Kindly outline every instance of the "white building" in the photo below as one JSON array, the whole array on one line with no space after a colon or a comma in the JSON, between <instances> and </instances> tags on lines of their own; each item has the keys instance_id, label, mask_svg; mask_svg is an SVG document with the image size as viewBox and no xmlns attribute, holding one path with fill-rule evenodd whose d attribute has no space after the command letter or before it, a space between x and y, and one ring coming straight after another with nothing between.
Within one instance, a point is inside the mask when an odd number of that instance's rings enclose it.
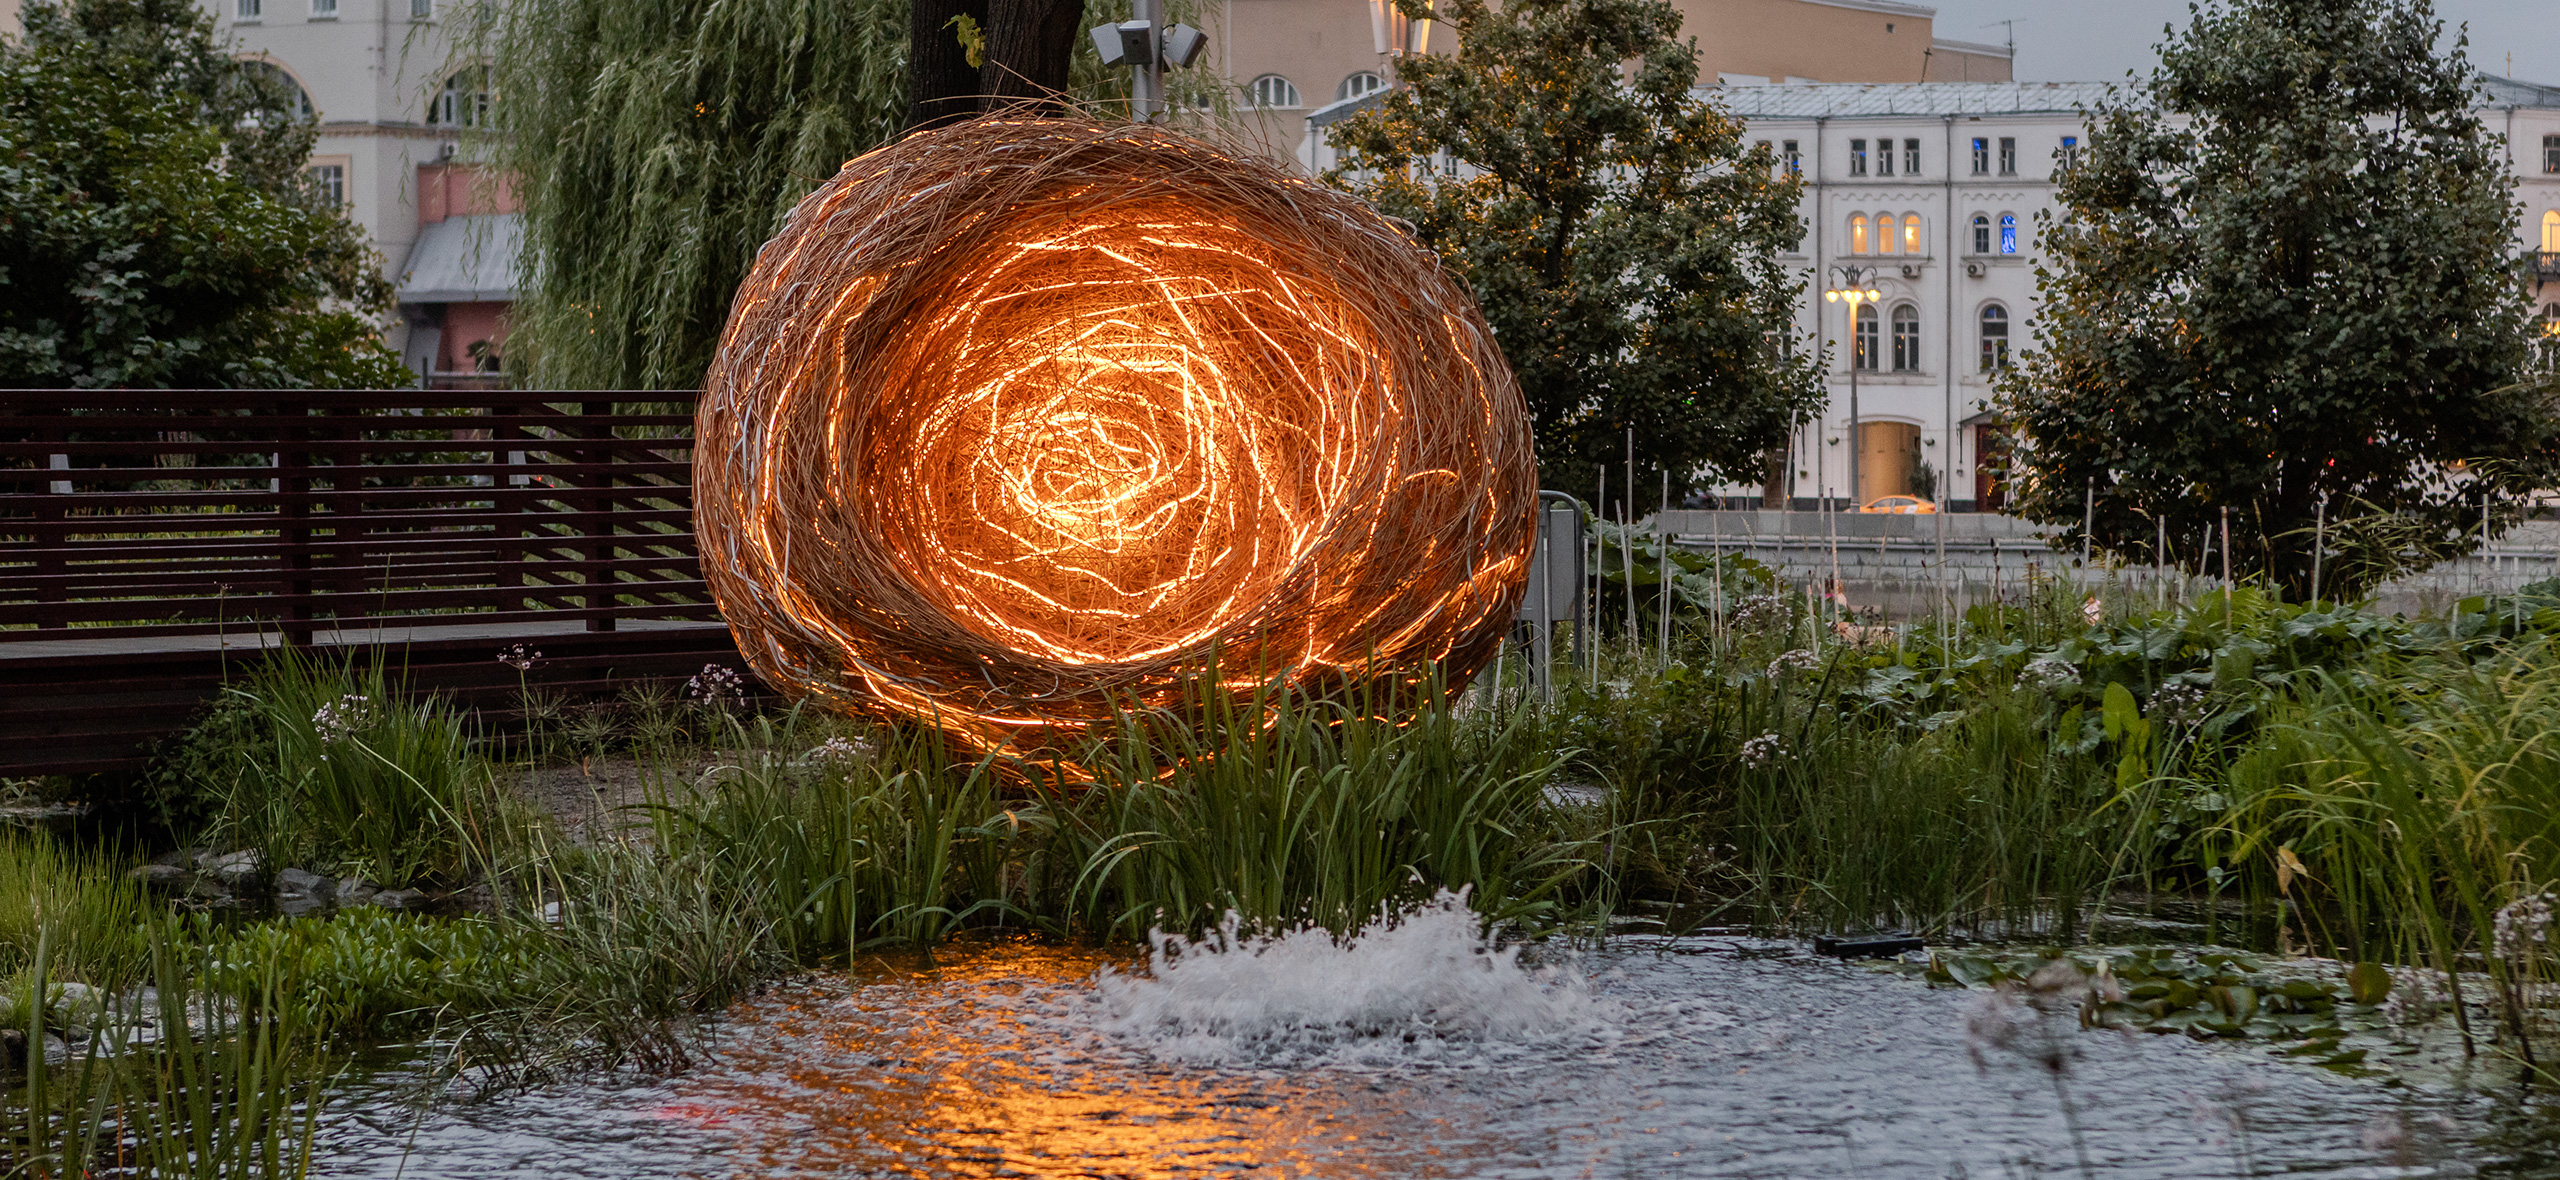
<instances>
[{"instance_id":1,"label":"white building","mask_svg":"<svg viewBox=\"0 0 2560 1180\"><path fill-rule=\"evenodd\" d=\"M1786 494L1795 502L1851 499L1852 355L1864 358L1854 379L1861 447L1856 501L1922 491L1957 511L1998 508L2001 431L1985 411L1995 369L2034 338L2037 213L2053 208L2053 169L2088 135L2080 111L2095 106L2111 87L2096 83L1945 83L1729 85L1705 92L1745 120L1748 140L1764 144L1807 179L1801 205L1808 235L1785 259L1807 283L1796 328L1830 345L1829 405L1794 438ZM2517 244L2538 252L2536 303L2560 343L2560 89L2489 77L2484 115L2492 133L2503 137L2522 205ZM1319 171L1335 160L1321 130L1376 101L1338 103L1309 115L1310 141L1300 158ZM1864 348L1853 354L1849 307L1821 300L1825 288L1847 285L1846 267L1882 298L1856 312ZM1759 497L1760 488L1722 488L1727 497Z\"/></svg>"},{"instance_id":2,"label":"white building","mask_svg":"<svg viewBox=\"0 0 2560 1180\"><path fill-rule=\"evenodd\" d=\"M474 383L494 365L507 305L515 296L517 226L513 190L484 169L460 160L464 132L487 117L489 98L483 72L457 61L446 17L448 0L204 0L238 57L266 64L299 87L320 126L310 167L315 181L341 198L382 259L401 306L389 341L423 377L439 384Z\"/></svg>"}]
</instances>

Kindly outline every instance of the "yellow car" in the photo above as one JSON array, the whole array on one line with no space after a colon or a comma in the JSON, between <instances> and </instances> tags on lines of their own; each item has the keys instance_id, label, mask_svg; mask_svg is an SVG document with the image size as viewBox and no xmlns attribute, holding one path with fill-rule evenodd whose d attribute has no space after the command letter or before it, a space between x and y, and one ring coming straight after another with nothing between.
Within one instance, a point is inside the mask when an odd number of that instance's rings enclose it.
<instances>
[{"instance_id":1,"label":"yellow car","mask_svg":"<svg viewBox=\"0 0 2560 1180\"><path fill-rule=\"evenodd\" d=\"M1936 514L1939 510L1934 503L1917 497L1905 495L1889 495L1875 499L1858 510L1863 513L1912 514Z\"/></svg>"}]
</instances>

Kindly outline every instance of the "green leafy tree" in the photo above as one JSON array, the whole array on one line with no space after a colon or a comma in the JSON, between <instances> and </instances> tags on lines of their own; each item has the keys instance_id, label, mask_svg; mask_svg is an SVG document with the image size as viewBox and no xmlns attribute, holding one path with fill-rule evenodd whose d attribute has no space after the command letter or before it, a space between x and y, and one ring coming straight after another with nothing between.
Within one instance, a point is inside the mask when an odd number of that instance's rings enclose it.
<instances>
[{"instance_id":1,"label":"green leafy tree","mask_svg":"<svg viewBox=\"0 0 2560 1180\"><path fill-rule=\"evenodd\" d=\"M215 39L210 19L184 0L82 0L67 7L41 2L26 9L24 38L0 44L0 385L19 387L361 387L408 384L412 378L382 343L371 313L386 310L390 293L359 230L302 179L316 130L287 83L271 72L230 59Z\"/></svg>"},{"instance_id":2,"label":"green leafy tree","mask_svg":"<svg viewBox=\"0 0 2560 1180\"><path fill-rule=\"evenodd\" d=\"M736 286L790 208L853 157L897 134L907 111L908 0L811 3L800 0L492 0L479 8L465 41L491 65L494 99L488 149L521 179L527 275L510 323L510 356L539 388L697 388L716 347Z\"/></svg>"},{"instance_id":3,"label":"green leafy tree","mask_svg":"<svg viewBox=\"0 0 2560 1180\"><path fill-rule=\"evenodd\" d=\"M1791 320L1801 286L1776 259L1802 236L1796 179L1777 176L1767 151L1745 152L1739 122L1691 94L1699 72L1694 44L1678 39L1679 13L1663 0L1510 0L1497 10L1481 0L1444 0L1435 11L1458 30L1459 53L1400 60L1401 88L1333 132L1343 160L1327 177L1408 222L1473 289L1521 385L1536 429L1543 486L1590 494L1603 463L1619 472L1629 429L1635 431L1637 504L1649 504L1666 469L1678 495L1704 477L1759 482L1765 454L1819 406L1818 355L1793 346Z\"/></svg>"},{"instance_id":4,"label":"green leafy tree","mask_svg":"<svg viewBox=\"0 0 2560 1180\"><path fill-rule=\"evenodd\" d=\"M2026 443L2017 512L2078 530L2092 502L2096 545L2147 562L2165 530L2174 562L2193 567L2228 511L2235 565L2299 594L2309 587L2315 527L2327 519L2324 597L2430 564L2476 543L2485 498L2501 524L2515 519L2520 496L2556 474L2547 393L2519 383L2529 338L2510 187L2498 147L2474 113L2476 78L2462 51L2435 53L2441 27L2426 0L2248 0L2199 10L2183 34L2171 32L2148 85L2131 88L2093 112L2092 144L2059 171L2061 216L2044 223L2043 307L2034 348L2002 386L2001 403Z\"/></svg>"}]
</instances>

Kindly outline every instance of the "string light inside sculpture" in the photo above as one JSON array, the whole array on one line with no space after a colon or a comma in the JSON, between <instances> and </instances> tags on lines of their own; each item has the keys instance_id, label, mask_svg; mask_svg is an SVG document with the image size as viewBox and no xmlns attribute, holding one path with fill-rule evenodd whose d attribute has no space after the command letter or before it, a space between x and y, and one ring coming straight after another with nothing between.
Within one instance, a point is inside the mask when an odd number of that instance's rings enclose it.
<instances>
[{"instance_id":1,"label":"string light inside sculpture","mask_svg":"<svg viewBox=\"0 0 2560 1180\"><path fill-rule=\"evenodd\" d=\"M858 159L798 207L742 287L702 402L695 493L707 577L749 660L770 683L848 708L928 718L984 747L1045 745L1119 707L1177 703L1215 666L1224 691L1416 681L1436 662L1453 689L1489 657L1523 587L1534 520L1529 434L1516 389L1468 295L1390 223L1347 198L1162 129L997 116L920 134Z\"/></svg>"}]
</instances>

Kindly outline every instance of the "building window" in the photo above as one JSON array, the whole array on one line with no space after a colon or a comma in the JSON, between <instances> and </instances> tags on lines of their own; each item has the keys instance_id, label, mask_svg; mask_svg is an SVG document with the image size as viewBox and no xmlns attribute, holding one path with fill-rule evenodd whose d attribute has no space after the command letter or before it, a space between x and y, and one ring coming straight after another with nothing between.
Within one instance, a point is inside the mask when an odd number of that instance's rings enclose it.
<instances>
[{"instance_id":1,"label":"building window","mask_svg":"<svg viewBox=\"0 0 2560 1180\"><path fill-rule=\"evenodd\" d=\"M2079 158L2079 139L2075 136L2065 136L2061 138L2060 161L2062 169L2066 171L2076 168Z\"/></svg>"},{"instance_id":2,"label":"building window","mask_svg":"<svg viewBox=\"0 0 2560 1180\"><path fill-rule=\"evenodd\" d=\"M2560 252L2560 210L2546 211L2541 220L2541 251L2548 253Z\"/></svg>"},{"instance_id":3,"label":"building window","mask_svg":"<svg viewBox=\"0 0 2560 1180\"><path fill-rule=\"evenodd\" d=\"M1387 84L1381 75L1366 70L1349 75L1337 88L1336 101L1353 100L1387 89Z\"/></svg>"},{"instance_id":4,"label":"building window","mask_svg":"<svg viewBox=\"0 0 2560 1180\"><path fill-rule=\"evenodd\" d=\"M1920 140L1916 138L1906 138L1904 142L1904 175L1917 176L1921 171Z\"/></svg>"},{"instance_id":5,"label":"building window","mask_svg":"<svg viewBox=\"0 0 2560 1180\"><path fill-rule=\"evenodd\" d=\"M1786 170L1790 176L1802 175L1801 154L1799 141L1788 140L1782 142L1782 147Z\"/></svg>"},{"instance_id":6,"label":"building window","mask_svg":"<svg viewBox=\"0 0 2560 1180\"><path fill-rule=\"evenodd\" d=\"M1851 139L1850 146L1849 174L1853 176L1863 176L1868 174L1867 163L1867 141L1863 139Z\"/></svg>"},{"instance_id":7,"label":"building window","mask_svg":"<svg viewBox=\"0 0 2560 1180\"><path fill-rule=\"evenodd\" d=\"M2009 338L2010 318L2004 306L1994 303L1985 306L1979 314L1979 370L1988 373L2007 368L2009 363Z\"/></svg>"},{"instance_id":8,"label":"building window","mask_svg":"<svg viewBox=\"0 0 2560 1180\"><path fill-rule=\"evenodd\" d=\"M255 21L262 18L262 0L237 0L234 19L244 21Z\"/></svg>"},{"instance_id":9,"label":"building window","mask_svg":"<svg viewBox=\"0 0 2560 1180\"><path fill-rule=\"evenodd\" d=\"M414 20L426 20L433 17L433 0L410 0L409 7L410 18Z\"/></svg>"},{"instance_id":10,"label":"building window","mask_svg":"<svg viewBox=\"0 0 2560 1180\"><path fill-rule=\"evenodd\" d=\"M1248 88L1248 96L1252 106L1264 108L1299 109L1303 104L1299 90L1287 79L1274 73L1253 79Z\"/></svg>"},{"instance_id":11,"label":"building window","mask_svg":"<svg viewBox=\"0 0 2560 1180\"><path fill-rule=\"evenodd\" d=\"M307 168L306 175L314 194L332 208L340 208L346 205L345 165L333 163L314 165Z\"/></svg>"},{"instance_id":12,"label":"building window","mask_svg":"<svg viewBox=\"0 0 2560 1180\"><path fill-rule=\"evenodd\" d=\"M2003 137L1998 140L1998 170L2000 175L2014 175L2016 171L2016 140L2011 137Z\"/></svg>"},{"instance_id":13,"label":"building window","mask_svg":"<svg viewBox=\"0 0 2560 1180\"><path fill-rule=\"evenodd\" d=\"M1992 253L1992 242L1990 221L1987 215L1976 214L1972 219L1972 254L1985 255Z\"/></svg>"},{"instance_id":14,"label":"building window","mask_svg":"<svg viewBox=\"0 0 2560 1180\"><path fill-rule=\"evenodd\" d=\"M2545 174L2560 174L2560 135L2545 135L2543 139L2544 167Z\"/></svg>"},{"instance_id":15,"label":"building window","mask_svg":"<svg viewBox=\"0 0 2560 1180\"><path fill-rule=\"evenodd\" d=\"M337 0L310 0L310 16L315 19L335 19L337 15Z\"/></svg>"},{"instance_id":16,"label":"building window","mask_svg":"<svg viewBox=\"0 0 2560 1180\"><path fill-rule=\"evenodd\" d=\"M2017 221L2015 215L2003 214L1999 220L1999 254L2012 255L2018 253Z\"/></svg>"},{"instance_id":17,"label":"building window","mask_svg":"<svg viewBox=\"0 0 2560 1180\"><path fill-rule=\"evenodd\" d=\"M1980 137L1971 139L1971 171L1973 175L1986 175L1989 171L1989 139Z\"/></svg>"},{"instance_id":18,"label":"building window","mask_svg":"<svg viewBox=\"0 0 2560 1180\"><path fill-rule=\"evenodd\" d=\"M1886 254L1896 253L1899 239L1897 219L1890 214L1878 216L1876 223L1876 237L1879 253Z\"/></svg>"},{"instance_id":19,"label":"building window","mask_svg":"<svg viewBox=\"0 0 2560 1180\"><path fill-rule=\"evenodd\" d=\"M1896 171L1896 158L1893 139L1887 138L1877 141L1875 165L1877 176L1893 176Z\"/></svg>"},{"instance_id":20,"label":"building window","mask_svg":"<svg viewBox=\"0 0 2560 1180\"><path fill-rule=\"evenodd\" d=\"M1857 215L1852 218L1850 225L1850 233L1851 241L1849 253L1857 255L1869 253L1869 226L1865 216Z\"/></svg>"},{"instance_id":21,"label":"building window","mask_svg":"<svg viewBox=\"0 0 2560 1180\"><path fill-rule=\"evenodd\" d=\"M476 128L488 126L490 102L487 72L484 67L468 67L450 76L430 103L427 120L430 125Z\"/></svg>"},{"instance_id":22,"label":"building window","mask_svg":"<svg viewBox=\"0 0 2560 1180\"><path fill-rule=\"evenodd\" d=\"M1853 334L1854 366L1863 371L1875 371L1878 354L1878 323L1877 308L1871 303L1862 303L1855 310L1855 330Z\"/></svg>"},{"instance_id":23,"label":"building window","mask_svg":"<svg viewBox=\"0 0 2560 1180\"><path fill-rule=\"evenodd\" d=\"M1920 215L1912 212L1904 216L1902 224L1903 242L1903 253L1910 255L1920 255L1924 253L1922 238L1922 224Z\"/></svg>"},{"instance_id":24,"label":"building window","mask_svg":"<svg viewBox=\"0 0 2560 1180\"><path fill-rule=\"evenodd\" d=\"M1918 372L1921 366L1919 314L1913 305L1905 304L1895 307L1892 313L1892 369L1897 372Z\"/></svg>"},{"instance_id":25,"label":"building window","mask_svg":"<svg viewBox=\"0 0 2560 1180\"><path fill-rule=\"evenodd\" d=\"M314 119L314 110L306 90L286 70L269 60L248 59L241 63L245 72L271 81L276 88L288 97L288 104L295 119L302 120Z\"/></svg>"}]
</instances>

